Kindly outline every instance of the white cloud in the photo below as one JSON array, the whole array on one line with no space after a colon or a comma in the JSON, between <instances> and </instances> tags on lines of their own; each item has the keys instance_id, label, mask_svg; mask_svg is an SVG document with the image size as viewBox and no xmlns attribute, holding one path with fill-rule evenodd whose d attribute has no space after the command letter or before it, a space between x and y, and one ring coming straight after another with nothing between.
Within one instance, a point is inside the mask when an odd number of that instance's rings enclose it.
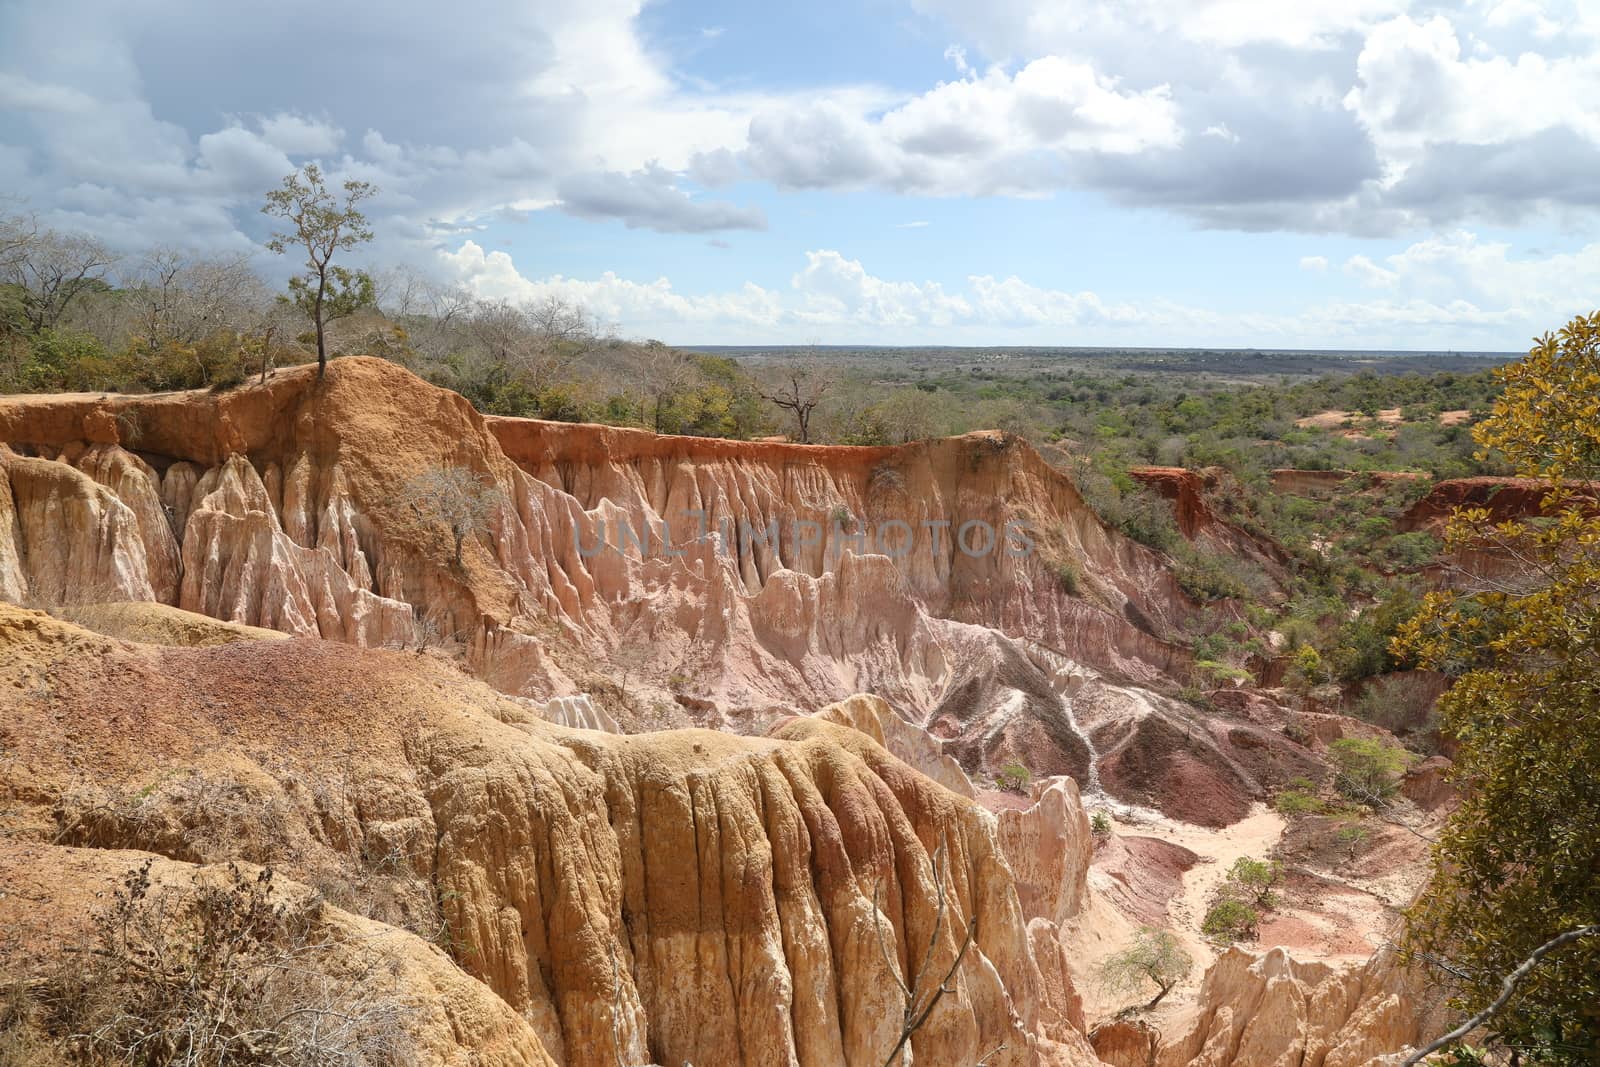
<instances>
[{"instance_id":1,"label":"white cloud","mask_svg":"<svg viewBox=\"0 0 1600 1067\"><path fill-rule=\"evenodd\" d=\"M506 252L487 252L471 239L440 259L453 276L483 298L525 300L556 294L582 304L626 335L654 336L681 343L764 343L801 333L840 343L1106 344L1161 345L1180 335L1186 344L1264 347L1385 347L1519 350L1528 338L1587 309L1600 285L1600 243L1546 259L1514 258L1508 247L1463 233L1416 243L1376 264L1366 256L1350 256L1343 269L1378 290L1373 299L1316 301L1295 311L1225 311L1145 297L1112 299L1095 292L1052 289L1012 276L970 275L953 289L937 282L888 279L874 275L859 261L834 250L810 250L785 291L748 284L728 291L697 294L679 292L666 277L639 283L608 272L595 279L524 277ZM1328 263L1325 257L1310 256L1302 264Z\"/></svg>"},{"instance_id":2,"label":"white cloud","mask_svg":"<svg viewBox=\"0 0 1600 1067\"><path fill-rule=\"evenodd\" d=\"M1451 143L1477 145L1501 143L1557 127L1566 127L1592 141L1600 140L1600 53L1550 57L1527 51L1512 60L1503 55L1463 59L1455 25L1441 14L1420 23L1402 15L1371 30L1356 63L1357 85L1349 91L1345 101L1382 146L1404 159L1428 144Z\"/></svg>"},{"instance_id":3,"label":"white cloud","mask_svg":"<svg viewBox=\"0 0 1600 1067\"><path fill-rule=\"evenodd\" d=\"M1395 272L1378 266L1365 255L1356 255L1349 258L1344 265L1345 272L1363 285L1374 288L1386 288L1395 284L1399 277Z\"/></svg>"},{"instance_id":4,"label":"white cloud","mask_svg":"<svg viewBox=\"0 0 1600 1067\"><path fill-rule=\"evenodd\" d=\"M1329 264L1327 257L1317 255L1301 257L1299 263L1300 269L1317 273L1325 272Z\"/></svg>"},{"instance_id":5,"label":"white cloud","mask_svg":"<svg viewBox=\"0 0 1600 1067\"><path fill-rule=\"evenodd\" d=\"M1576 313L1592 310L1600 292L1600 243L1591 243L1573 251L1540 257L1517 257L1507 242L1481 240L1471 232L1457 231L1415 242L1401 252L1385 257L1387 284L1419 298L1441 303L1460 298L1521 313L1531 327L1556 328Z\"/></svg>"},{"instance_id":6,"label":"white cloud","mask_svg":"<svg viewBox=\"0 0 1600 1067\"><path fill-rule=\"evenodd\" d=\"M389 258L416 257L486 220L548 207L673 233L762 225L744 183L787 189L879 190L920 195L1043 197L1060 190L1092 190L1122 205L1163 208L1206 227L1371 234L1416 233L1543 214L1584 225L1600 202L1600 6L1585 0L1300 0L989 0L912 0L939 28L954 79L910 90L827 80L777 91L693 80L640 25L641 0L392 1L378 33L360 8L294 0L217 19L201 0L134 5L107 0L25 0L0 6L0 177L53 225L72 225L128 242L182 241L243 248L259 235L255 199L287 166L320 157L334 178L364 177L384 190L372 213ZM449 77L396 82L393 69L448 70ZM738 205L696 192L741 184ZM294 28L315 16L325 30L308 40ZM284 56L318 77L287 76Z\"/></svg>"},{"instance_id":7,"label":"white cloud","mask_svg":"<svg viewBox=\"0 0 1600 1067\"><path fill-rule=\"evenodd\" d=\"M1120 155L1176 146L1184 139L1169 88L1162 84L1135 92L1100 74L1089 64L1044 56L1011 75L998 66L901 101L878 114L867 99L852 107L849 100L832 97L762 112L751 123L748 159L755 173L782 186L802 188L879 184L898 189L948 195L1040 192L1061 186L1064 163L1078 155Z\"/></svg>"},{"instance_id":8,"label":"white cloud","mask_svg":"<svg viewBox=\"0 0 1600 1067\"><path fill-rule=\"evenodd\" d=\"M694 233L738 229L766 229L765 214L755 207L742 207L726 202L695 199L676 185L672 174L653 165L627 175L614 172L575 175L562 179L558 186L561 208L569 214L588 219L618 218L629 228L645 228L670 233Z\"/></svg>"},{"instance_id":9,"label":"white cloud","mask_svg":"<svg viewBox=\"0 0 1600 1067\"><path fill-rule=\"evenodd\" d=\"M279 113L261 120L262 139L286 154L300 156L321 156L336 153L343 139L343 131L326 119L311 118L291 113Z\"/></svg>"},{"instance_id":10,"label":"white cloud","mask_svg":"<svg viewBox=\"0 0 1600 1067\"><path fill-rule=\"evenodd\" d=\"M334 180L356 177L375 182L383 192L370 211L382 244L372 252L393 259L429 254L436 237L509 210L565 202L577 213L677 231L761 225L759 212L686 196L676 180L693 159L714 161L718 181L735 181L751 115L782 99L771 94L690 92L640 37L638 0L555 0L530 7L478 0L443 7L420 0L395 0L377 33L350 9L323 10L316 0L287 0L277 9L215 19L201 0L176 0L137 9L107 0L27 1L0 6L0 144L10 188L52 225L90 230L134 248L164 241L247 248L259 236L258 197L298 163L318 157ZM397 83L391 71L404 67L450 69L449 78ZM290 31L315 11L326 32L306 40ZM82 196L70 207L65 192L87 185L103 189L91 208ZM673 177L642 182L637 176L652 166ZM227 57L225 69L194 63L196 57Z\"/></svg>"}]
</instances>

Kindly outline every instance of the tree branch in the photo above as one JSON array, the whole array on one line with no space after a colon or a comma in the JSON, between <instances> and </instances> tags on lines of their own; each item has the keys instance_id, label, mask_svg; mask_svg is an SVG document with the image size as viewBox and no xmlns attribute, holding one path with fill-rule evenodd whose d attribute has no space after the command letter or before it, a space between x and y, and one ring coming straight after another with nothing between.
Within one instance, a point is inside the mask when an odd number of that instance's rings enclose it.
<instances>
[{"instance_id":1,"label":"tree branch","mask_svg":"<svg viewBox=\"0 0 1600 1067\"><path fill-rule=\"evenodd\" d=\"M1486 1022L1502 1009L1514 994L1517 986L1548 954L1565 945L1589 936L1600 935L1600 923L1570 930L1553 938L1537 948L1518 966L1504 978L1499 996L1488 1006L1453 1030L1445 1034L1403 1061L1400 1067L1414 1067L1428 1056L1460 1040Z\"/></svg>"}]
</instances>

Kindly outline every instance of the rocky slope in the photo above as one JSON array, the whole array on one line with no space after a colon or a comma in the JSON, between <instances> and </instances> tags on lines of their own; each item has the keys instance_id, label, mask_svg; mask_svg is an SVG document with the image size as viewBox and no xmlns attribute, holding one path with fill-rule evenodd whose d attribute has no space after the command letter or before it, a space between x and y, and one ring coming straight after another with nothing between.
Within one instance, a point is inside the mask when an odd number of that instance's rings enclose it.
<instances>
[{"instance_id":1,"label":"rocky slope","mask_svg":"<svg viewBox=\"0 0 1600 1067\"><path fill-rule=\"evenodd\" d=\"M700 730L627 737L558 727L429 657L300 641L240 641L203 648L137 645L102 637L36 613L0 607L0 653L21 672L3 702L4 897L16 901L30 870L57 863L80 873L40 890L53 908L116 869L126 853L82 859L82 849L142 850L187 865L234 859L267 864L322 892L342 910L427 933L440 920L450 954L484 991L462 994L478 1027L509 1028L503 1061L611 1067L616 1063L880 1064L898 1037L902 998L890 974L915 975L931 945L934 972L950 970L969 921L975 936L937 1010L911 1040L915 1063L964 1064L1004 1045L988 1062L1007 1065L1092 1063L1073 1021L1057 955L1044 972L994 817L897 761L866 735L816 718L793 719L765 740ZM384 933L402 965L433 973L448 961L414 936ZM443 1024L417 1022L436 1041ZM465 1044L474 1027L449 1027ZM936 886L936 851L948 856Z\"/></svg>"},{"instance_id":2,"label":"rocky slope","mask_svg":"<svg viewBox=\"0 0 1600 1067\"><path fill-rule=\"evenodd\" d=\"M824 448L653 436L643 431L479 417L463 400L381 360L338 360L322 384L304 367L226 393L3 398L0 411L0 598L45 606L148 599L228 621L374 648L458 643L477 674L501 691L540 699L636 685L619 703L682 722L681 705L706 724L758 732L778 713L816 708L859 691L875 691L920 723L970 677L967 664L1015 657L1020 641L1137 682L1184 670L1188 651L1164 638L1193 610L1156 554L1106 529L1068 482L1021 442L986 434L892 448ZM453 467L475 473L492 508L456 565L446 531L404 504L417 473ZM1053 769L1082 769L1082 744L1065 732L1037 757Z\"/></svg>"},{"instance_id":3,"label":"rocky slope","mask_svg":"<svg viewBox=\"0 0 1600 1067\"><path fill-rule=\"evenodd\" d=\"M1236 493L1242 491L1223 469L1212 467L1199 472L1180 468L1151 466L1131 468L1129 475L1171 503L1175 523L1183 537L1218 552L1254 562L1280 587L1286 580L1289 557L1280 545L1265 536L1254 534L1220 516L1207 501L1207 493L1226 489Z\"/></svg>"},{"instance_id":4,"label":"rocky slope","mask_svg":"<svg viewBox=\"0 0 1600 1067\"><path fill-rule=\"evenodd\" d=\"M1268 701L1223 701L1207 716L1152 689L1187 674L1189 654L1175 639L1193 611L1161 557L1105 528L1068 482L1022 443L989 433L895 448L826 448L659 437L638 431L488 418L387 362L346 358L320 384L307 367L226 393L0 398L0 601L51 609L49 615L0 603L0 658L17 669L0 695L0 929L31 932L0 943L0 962L38 968L81 933L84 901L143 853L159 856L163 884L197 885L228 860L269 865L326 900L326 928L371 940L403 979L411 1036L429 1062L879 1065L898 1035L902 996L894 976L950 967L969 921L975 938L907 1063L1089 1065L1082 929L1116 912L1116 929L1163 914L1191 864L1136 838L1119 845L1129 893L1093 891L1087 802L1141 819L1150 807L1208 827L1234 823L1283 781L1316 766ZM470 470L488 518L465 538L459 562L448 531L408 503L419 471ZM1267 1004L1248 980L1214 981L1194 1038L1219 1067L1277 1063L1217 1021ZM1410 1032L1352 1009L1323 1027L1353 1048L1391 1049ZM1035 774L1027 797L994 795L986 776L1017 761ZM1137 1035L1104 1033L1117 1063L1137 1054ZM639 733L691 721L714 729Z\"/></svg>"},{"instance_id":5,"label":"rocky slope","mask_svg":"<svg viewBox=\"0 0 1600 1067\"><path fill-rule=\"evenodd\" d=\"M462 400L378 359L350 358L335 364L320 388L307 367L223 394L168 394L151 397L10 397L0 400L0 439L8 448L0 509L0 594L13 601L156 600L232 621L369 646L414 644L419 631L460 635L496 686L532 694L571 682L528 638L562 635L592 653L635 641L724 701L776 701L813 688L820 703L875 681L925 703L960 639L949 620L1032 637L1089 663L1148 678L1183 655L1131 619L1181 616L1187 608L1154 554L1106 531L1067 481L1020 443L987 434L895 448L822 448L663 437L630 430L480 417ZM437 467L467 467L497 492L493 517L454 569L442 530L430 530L397 502L407 478ZM1050 561L1073 563L1086 578L1084 595L1068 596L1050 576ZM1005 536L1007 523L1027 523L1038 550Z\"/></svg>"}]
</instances>

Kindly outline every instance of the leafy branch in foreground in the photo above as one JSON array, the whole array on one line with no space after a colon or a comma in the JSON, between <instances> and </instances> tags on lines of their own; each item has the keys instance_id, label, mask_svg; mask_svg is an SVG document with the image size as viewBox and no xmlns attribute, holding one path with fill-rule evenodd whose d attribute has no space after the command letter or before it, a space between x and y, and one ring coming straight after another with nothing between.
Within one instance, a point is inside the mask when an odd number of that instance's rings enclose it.
<instances>
[{"instance_id":1,"label":"leafy branch in foreground","mask_svg":"<svg viewBox=\"0 0 1600 1067\"><path fill-rule=\"evenodd\" d=\"M1432 882L1409 914L1403 946L1414 960L1433 964L1453 989L1453 1005L1463 1012L1487 1002L1497 1005L1488 1024L1491 1039L1545 1063L1592 1063L1600 1053L1600 938L1568 943L1561 953L1540 953L1561 932L1592 927L1600 913L1600 774L1600 641L1600 516L1595 499L1600 467L1600 312L1543 337L1525 360L1499 371L1505 391L1474 435L1484 450L1502 456L1519 475L1540 480L1545 488L1540 514L1495 524L1484 509L1462 509L1450 522L1447 542L1457 558L1491 562L1471 568L1465 589L1430 594L1421 613L1402 629L1396 648L1416 655L1422 666L1454 675L1457 681L1438 703L1442 732L1457 743L1453 779L1463 798L1439 836Z\"/></svg>"}]
</instances>

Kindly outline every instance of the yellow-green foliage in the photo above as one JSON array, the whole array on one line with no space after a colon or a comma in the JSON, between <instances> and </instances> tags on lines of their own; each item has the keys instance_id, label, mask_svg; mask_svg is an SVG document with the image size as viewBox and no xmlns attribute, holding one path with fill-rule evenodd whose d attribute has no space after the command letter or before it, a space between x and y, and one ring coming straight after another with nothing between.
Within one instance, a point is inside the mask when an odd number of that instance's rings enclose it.
<instances>
[{"instance_id":1,"label":"yellow-green foliage","mask_svg":"<svg viewBox=\"0 0 1600 1067\"><path fill-rule=\"evenodd\" d=\"M1418 618L1405 627L1396 643L1431 667L1459 676L1438 706L1443 730L1459 743L1454 775L1464 797L1440 837L1434 880L1410 914L1406 946L1413 951L1448 960L1459 976L1458 1005L1476 1011L1498 994L1502 979L1536 947L1558 934L1600 918L1600 622L1600 520L1584 492L1600 475L1600 319L1597 312L1541 339L1526 359L1499 372L1505 391L1475 435L1480 445L1501 455L1517 473L1547 482L1546 516L1494 525L1482 509L1460 512L1449 527L1452 546L1494 544L1524 563L1523 576L1475 591L1431 594ZM1490 1027L1509 1041L1539 1047L1545 1062L1593 1063L1600 1057L1600 939L1588 938L1555 951L1532 972Z\"/></svg>"}]
</instances>

